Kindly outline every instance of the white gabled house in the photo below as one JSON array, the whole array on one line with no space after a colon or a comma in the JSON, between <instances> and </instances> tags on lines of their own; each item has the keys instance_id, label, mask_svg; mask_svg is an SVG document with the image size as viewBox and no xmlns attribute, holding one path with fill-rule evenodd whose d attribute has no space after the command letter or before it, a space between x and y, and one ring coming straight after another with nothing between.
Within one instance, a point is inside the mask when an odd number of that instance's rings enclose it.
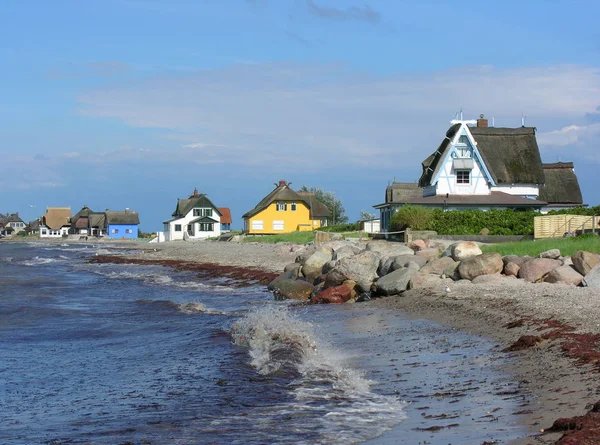
<instances>
[{"instance_id":1,"label":"white gabled house","mask_svg":"<svg viewBox=\"0 0 600 445\"><path fill-rule=\"evenodd\" d=\"M547 206L550 195L556 202L551 203L556 207L582 205L581 194L571 163L558 164L543 164L535 136L536 129L532 127L504 128L488 126L488 120L481 115L478 120L453 120L439 147L422 162L422 174L418 183L394 183L387 186L385 203L373 206L380 210L382 230L388 232L390 217L401 205L410 204L442 208L446 210L477 209L481 210L498 209L531 209L542 212ZM560 169L560 179L550 181L550 172ZM567 198L562 188L578 189ZM568 178L563 178L568 172Z\"/></svg>"},{"instance_id":2,"label":"white gabled house","mask_svg":"<svg viewBox=\"0 0 600 445\"><path fill-rule=\"evenodd\" d=\"M70 207L47 207L46 212L40 219L39 232L40 238L57 238L65 236L67 237L71 226L70 222L71 216L71 211Z\"/></svg>"},{"instance_id":3,"label":"white gabled house","mask_svg":"<svg viewBox=\"0 0 600 445\"><path fill-rule=\"evenodd\" d=\"M172 215L172 219L163 222L164 226L164 241L187 240L187 239L194 240L203 239L220 236L221 232L221 213L205 194L199 194L196 188L192 195L186 199L178 199L176 208Z\"/></svg>"}]
</instances>

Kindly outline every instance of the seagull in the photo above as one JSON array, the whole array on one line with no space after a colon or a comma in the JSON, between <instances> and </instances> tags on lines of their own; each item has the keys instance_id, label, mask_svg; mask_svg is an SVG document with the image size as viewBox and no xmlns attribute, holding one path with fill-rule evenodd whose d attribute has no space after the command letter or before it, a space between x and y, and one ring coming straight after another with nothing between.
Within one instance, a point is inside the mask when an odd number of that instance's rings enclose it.
<instances>
[{"instance_id":1,"label":"seagull","mask_svg":"<svg viewBox=\"0 0 600 445\"><path fill-rule=\"evenodd\" d=\"M35 205L30 205L32 204L28 205L32 208L35 208Z\"/></svg>"},{"instance_id":2,"label":"seagull","mask_svg":"<svg viewBox=\"0 0 600 445\"><path fill-rule=\"evenodd\" d=\"M452 292L451 291L450 287L448 286L445 287L445 292L448 293Z\"/></svg>"}]
</instances>

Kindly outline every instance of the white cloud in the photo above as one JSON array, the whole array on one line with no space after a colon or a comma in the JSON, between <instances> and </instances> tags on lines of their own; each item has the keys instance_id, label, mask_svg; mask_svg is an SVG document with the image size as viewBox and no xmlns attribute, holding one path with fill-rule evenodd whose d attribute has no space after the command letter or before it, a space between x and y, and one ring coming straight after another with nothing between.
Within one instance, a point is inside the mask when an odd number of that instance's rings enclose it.
<instances>
[{"instance_id":1,"label":"white cloud","mask_svg":"<svg viewBox=\"0 0 600 445\"><path fill-rule=\"evenodd\" d=\"M572 65L545 67L508 69L480 66L417 74L382 77L365 76L338 65L305 65L285 63L239 65L221 69L200 71L188 76L157 77L134 85L126 84L92 90L81 96L79 112L87 116L118 119L132 126L169 129L167 138L181 141L169 150L161 150L160 155L166 160L178 161L186 157L190 149L200 149L199 156L203 153L226 162L256 165L267 162L274 168L288 166L291 162L316 169L337 166L368 166L383 169L414 169L436 146L455 113L462 107L466 117L476 117L480 112L495 118L496 126L520 126L522 113L528 116L527 124L540 128L540 135L552 133L563 127L575 125L600 104L600 77L598 68ZM563 136L567 140L580 130L566 130Z\"/></svg>"}]
</instances>

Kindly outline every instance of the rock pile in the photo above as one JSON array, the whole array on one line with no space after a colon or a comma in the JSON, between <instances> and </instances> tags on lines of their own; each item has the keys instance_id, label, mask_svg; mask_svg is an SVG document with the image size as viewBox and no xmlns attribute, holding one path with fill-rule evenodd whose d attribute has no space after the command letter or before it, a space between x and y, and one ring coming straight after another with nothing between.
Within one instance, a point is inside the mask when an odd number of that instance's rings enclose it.
<instances>
[{"instance_id":1,"label":"rock pile","mask_svg":"<svg viewBox=\"0 0 600 445\"><path fill-rule=\"evenodd\" d=\"M512 284L546 282L600 288L600 256L591 252L579 251L570 257L563 257L557 248L542 253L535 258L512 255L502 256L497 253L483 253L475 242L458 242L446 248L441 242L433 240L418 240L408 245L384 241L371 241L366 244L351 240L328 242L317 247L313 245L302 248L298 253L295 263L289 264L281 275L271 282L268 286L277 299L293 299L304 300L314 303L341 303L367 300L375 296L387 296L400 294L408 289L432 286L444 286L449 290L448 284L456 281L476 283L500 282L511 279Z\"/></svg>"}]
</instances>

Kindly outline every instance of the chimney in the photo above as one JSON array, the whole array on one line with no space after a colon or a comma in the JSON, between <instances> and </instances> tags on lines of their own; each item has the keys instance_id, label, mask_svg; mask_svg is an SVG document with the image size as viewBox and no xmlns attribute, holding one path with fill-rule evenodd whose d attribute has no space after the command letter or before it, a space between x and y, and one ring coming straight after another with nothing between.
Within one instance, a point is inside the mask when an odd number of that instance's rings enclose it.
<instances>
[{"instance_id":1,"label":"chimney","mask_svg":"<svg viewBox=\"0 0 600 445\"><path fill-rule=\"evenodd\" d=\"M488 126L488 119L486 119L484 118L484 114L480 114L480 116L477 120L477 127L482 128L487 128Z\"/></svg>"},{"instance_id":2,"label":"chimney","mask_svg":"<svg viewBox=\"0 0 600 445\"><path fill-rule=\"evenodd\" d=\"M198 192L197 188L195 188L193 194L194 197L198 197Z\"/></svg>"},{"instance_id":3,"label":"chimney","mask_svg":"<svg viewBox=\"0 0 600 445\"><path fill-rule=\"evenodd\" d=\"M284 187L288 185L285 180L280 180L279 182L279 186L282 187Z\"/></svg>"}]
</instances>

